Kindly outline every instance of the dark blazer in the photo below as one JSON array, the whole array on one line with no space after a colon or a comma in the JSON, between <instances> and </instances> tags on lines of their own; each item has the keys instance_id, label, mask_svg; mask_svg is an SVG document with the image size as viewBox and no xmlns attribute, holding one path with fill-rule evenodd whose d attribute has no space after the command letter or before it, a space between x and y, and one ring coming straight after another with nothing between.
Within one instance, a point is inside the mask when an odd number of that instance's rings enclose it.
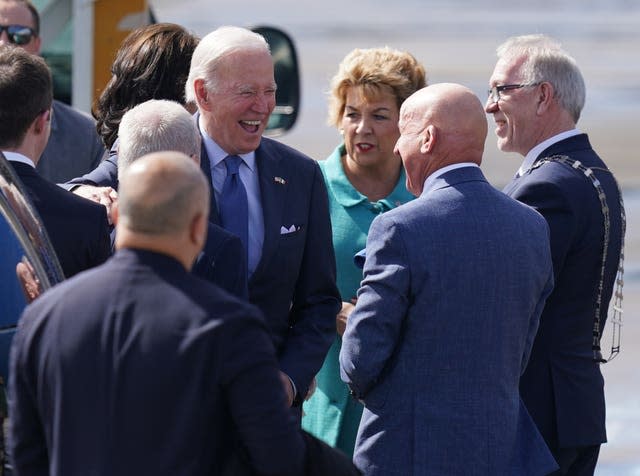
<instances>
[{"instance_id":1,"label":"dark blazer","mask_svg":"<svg viewBox=\"0 0 640 476\"><path fill-rule=\"evenodd\" d=\"M237 438L247 448L252 464L266 474L291 475L301 474L305 454L304 443L294 416L287 410L272 342L259 310L187 272L174 258L147 251L122 249L104 265L60 284L26 307L12 346L10 381L11 418L10 453L17 475L141 475L146 474L219 475Z\"/></svg>"},{"instance_id":2,"label":"dark blazer","mask_svg":"<svg viewBox=\"0 0 640 476\"><path fill-rule=\"evenodd\" d=\"M504 189L505 193L537 209L547 219L551 234L551 245L555 278L555 287L546 304L528 366L521 380L521 392L527 407L550 447L574 447L599 444L606 441L603 379L599 365L593 361L592 342L595 302L602 258L603 220L600 203L595 188L581 172L559 163L547 163L515 179ZM621 241L620 196L614 177L592 148L585 133L557 142L540 154L539 158L560 154L576 159L594 171L606 194L611 220L611 238L607 257L603 299L602 330L612 292L620 254Z\"/></svg>"},{"instance_id":3,"label":"dark blazer","mask_svg":"<svg viewBox=\"0 0 640 476\"><path fill-rule=\"evenodd\" d=\"M316 161L285 145L264 137L255 153L258 170L265 231L261 260L249 281L249 301L261 309L271 330L281 368L293 381L300 397L304 397L311 381L321 366L335 335L335 317L342 304L335 282L336 272L327 194L322 174ZM201 168L211 183L210 162L203 142L201 153ZM210 222L220 224L213 189L211 195ZM282 227L290 229L293 224L295 232L283 233Z\"/></svg>"},{"instance_id":4,"label":"dark blazer","mask_svg":"<svg viewBox=\"0 0 640 476\"><path fill-rule=\"evenodd\" d=\"M335 281L335 263L326 189L320 169L316 162L292 148L264 137L256 152L265 228L265 234L261 260L253 275L249 279L249 300L262 310L271 329L282 370L292 378L301 397L305 395L310 382L319 369L335 336L335 316L342 305ZM117 186L117 157L111 155L109 159L102 162L98 168L83 178L74 179L69 184L87 183L104 186ZM201 149L201 168L211 185L211 223L220 225L211 179L210 162L203 142ZM295 225L298 229L293 233L281 235L281 227Z\"/></svg>"},{"instance_id":5,"label":"dark blazer","mask_svg":"<svg viewBox=\"0 0 640 476\"><path fill-rule=\"evenodd\" d=\"M101 139L96 130L95 122L91 116L55 99L52 104L53 112L51 123L51 133L47 144L40 158L36 167L39 174L46 179L54 183L63 181L91 171L98 165L105 155L106 151Z\"/></svg>"},{"instance_id":6,"label":"dark blazer","mask_svg":"<svg viewBox=\"0 0 640 476\"><path fill-rule=\"evenodd\" d=\"M81 185L108 186L116 190L118 189L117 166L117 156L116 151L113 147L107 157L94 169L82 176L74 178L65 183L58 185L70 191L74 186Z\"/></svg>"},{"instance_id":7,"label":"dark blazer","mask_svg":"<svg viewBox=\"0 0 640 476\"><path fill-rule=\"evenodd\" d=\"M31 200L42 220L46 231L62 267L65 277L71 277L79 272L103 263L110 256L109 228L105 207L68 192L39 176L35 169L27 164L11 161L11 164L24 185Z\"/></svg>"},{"instance_id":8,"label":"dark blazer","mask_svg":"<svg viewBox=\"0 0 640 476\"><path fill-rule=\"evenodd\" d=\"M244 299L248 299L247 274L245 253L240 239L220 226L210 223L205 246L196 259L192 271L196 275L208 280L237 296ZM108 156L97 168L81 177L75 178L61 185L65 189L69 190L78 185L111 186L114 190L118 189L117 163L118 159L115 148L112 148ZM112 245L116 234L112 233Z\"/></svg>"},{"instance_id":9,"label":"dark blazer","mask_svg":"<svg viewBox=\"0 0 640 476\"><path fill-rule=\"evenodd\" d=\"M527 361L542 309L553 284L552 267L547 226L540 214L497 191L487 182L479 168L463 167L438 176L417 199L376 217L368 234L364 276L355 310L350 317L343 338L340 359L342 377L365 406L357 437L354 458L357 467L368 476L447 475L546 475L557 466L519 397L518 382Z\"/></svg>"}]
</instances>

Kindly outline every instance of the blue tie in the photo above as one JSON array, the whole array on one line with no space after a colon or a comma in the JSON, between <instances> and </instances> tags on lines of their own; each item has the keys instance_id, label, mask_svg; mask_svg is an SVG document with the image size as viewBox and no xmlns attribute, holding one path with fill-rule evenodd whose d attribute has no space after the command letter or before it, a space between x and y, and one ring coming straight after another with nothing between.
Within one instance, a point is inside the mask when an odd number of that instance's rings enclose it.
<instances>
[{"instance_id":1,"label":"blue tie","mask_svg":"<svg viewBox=\"0 0 640 476\"><path fill-rule=\"evenodd\" d=\"M240 238L245 250L245 258L247 258L248 242L248 203L246 190L239 176L239 167L242 162L242 158L236 155L229 155L224 160L227 171L227 173L219 199L219 208L221 223L222 227Z\"/></svg>"}]
</instances>

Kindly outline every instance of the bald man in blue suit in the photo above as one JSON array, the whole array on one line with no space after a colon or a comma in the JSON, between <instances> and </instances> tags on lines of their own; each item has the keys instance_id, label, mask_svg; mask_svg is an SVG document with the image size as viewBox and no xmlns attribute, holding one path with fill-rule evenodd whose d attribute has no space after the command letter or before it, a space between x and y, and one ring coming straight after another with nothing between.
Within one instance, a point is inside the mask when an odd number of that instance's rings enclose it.
<instances>
[{"instance_id":1,"label":"bald man in blue suit","mask_svg":"<svg viewBox=\"0 0 640 476\"><path fill-rule=\"evenodd\" d=\"M407 171L407 188L418 198L374 219L368 236L364 276L354 312L348 321L340 355L342 377L365 407L356 441L354 461L365 476L458 475L546 475L557 466L519 396L518 383L528 359L546 297L552 289L553 277L547 225L541 215L494 189L479 170L487 129L482 104L471 90L455 84L434 84L414 93L401 107L399 127L401 135L395 147Z\"/></svg>"}]
</instances>

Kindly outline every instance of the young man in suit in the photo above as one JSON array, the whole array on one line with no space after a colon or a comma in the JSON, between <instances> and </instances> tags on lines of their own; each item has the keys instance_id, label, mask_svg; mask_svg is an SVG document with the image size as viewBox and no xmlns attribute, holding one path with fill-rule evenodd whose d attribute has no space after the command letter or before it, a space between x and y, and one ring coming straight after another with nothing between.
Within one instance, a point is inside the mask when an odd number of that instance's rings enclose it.
<instances>
[{"instance_id":1,"label":"young man in suit","mask_svg":"<svg viewBox=\"0 0 640 476\"><path fill-rule=\"evenodd\" d=\"M542 308L553 284L548 228L540 214L494 189L479 170L488 126L481 103L471 90L456 84L433 84L411 95L401 106L399 125L401 135L395 146L407 172L407 188L418 198L375 218L368 234L363 280L355 309L346 325L340 357L342 377L365 407L356 442L354 461L365 476L490 474L495 475L545 475L557 466L519 397L518 382L529 356Z\"/></svg>"},{"instance_id":2,"label":"young man in suit","mask_svg":"<svg viewBox=\"0 0 640 476\"><path fill-rule=\"evenodd\" d=\"M35 168L46 145L50 134L52 107L52 87L50 71L42 59L17 47L6 45L0 47L0 140L0 148L27 189L28 194L41 218L62 267L65 277L70 277L79 272L105 262L110 253L108 221L105 208L66 191L39 176Z\"/></svg>"},{"instance_id":3,"label":"young man in suit","mask_svg":"<svg viewBox=\"0 0 640 476\"><path fill-rule=\"evenodd\" d=\"M121 119L118 148L118 177L120 177L135 160L148 153L162 151L176 151L184 153L200 165L200 135L191 114L179 103L166 100L149 100L138 105L127 111ZM207 236L203 250L198 255L192 269L193 273L214 283L243 300L248 298L246 260L243 255L243 248L239 238L217 225L209 223Z\"/></svg>"},{"instance_id":4,"label":"young man in suit","mask_svg":"<svg viewBox=\"0 0 640 476\"><path fill-rule=\"evenodd\" d=\"M53 100L53 117L51 121L51 136L36 165L38 173L51 182L61 182L88 172L98 165L105 154L105 148L96 130L93 118L59 101ZM40 55L42 43L39 33L40 27L40 17L38 11L30 0L0 0L0 25L7 26L11 29L0 33L0 44L14 44L34 55Z\"/></svg>"},{"instance_id":5,"label":"young man in suit","mask_svg":"<svg viewBox=\"0 0 640 476\"><path fill-rule=\"evenodd\" d=\"M321 172L317 163L294 149L262 136L275 105L274 65L268 45L263 37L244 28L222 27L204 37L194 51L186 87L186 101L198 104L196 119L202 138L201 167L212 187L210 220L239 235L247 251L249 282L249 300L261 309L271 330L279 360L282 380L292 406L300 406L335 336L335 316L340 308L340 297L335 284L335 260L332 243L327 194Z\"/></svg>"},{"instance_id":6,"label":"young man in suit","mask_svg":"<svg viewBox=\"0 0 640 476\"><path fill-rule=\"evenodd\" d=\"M117 224L116 253L106 264L64 282L39 297L24 312L12 347L10 381L10 455L15 474L100 475L179 474L188 475L223 474L223 469L237 441L247 450L250 465L261 474L300 475L304 464L305 444L295 418L288 410L269 331L257 309L188 272L204 243L208 227L209 187L197 164L180 152L161 152L142 157L125 170L114 215Z\"/></svg>"},{"instance_id":7,"label":"young man in suit","mask_svg":"<svg viewBox=\"0 0 640 476\"><path fill-rule=\"evenodd\" d=\"M521 380L521 393L528 409L560 465L559 475L584 476L593 475L601 443L606 442L604 384L601 370L600 338L605 323L620 258L624 232L624 224L620 193L612 173L592 148L586 135L575 128L585 101L585 84L578 66L556 41L541 34L510 38L498 48L498 60L491 78L486 110L495 119L498 148L506 152L518 152L524 158L517 175L504 190L508 195L533 207L545 217L549 225L556 286L545 307L529 364Z\"/></svg>"}]
</instances>

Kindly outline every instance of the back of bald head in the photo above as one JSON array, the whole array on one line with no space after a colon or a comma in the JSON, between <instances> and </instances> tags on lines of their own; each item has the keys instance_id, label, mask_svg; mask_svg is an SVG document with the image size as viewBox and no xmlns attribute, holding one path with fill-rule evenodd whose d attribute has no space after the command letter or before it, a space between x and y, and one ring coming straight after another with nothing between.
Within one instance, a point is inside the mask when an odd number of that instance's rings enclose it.
<instances>
[{"instance_id":1,"label":"back of bald head","mask_svg":"<svg viewBox=\"0 0 640 476\"><path fill-rule=\"evenodd\" d=\"M119 183L118 218L118 227L122 226L132 233L150 236L168 236L181 234L188 230L195 217L201 214L206 217L209 211L209 187L205 177L196 163L183 153L172 151L164 151L146 155L133 162L124 172Z\"/></svg>"},{"instance_id":2,"label":"back of bald head","mask_svg":"<svg viewBox=\"0 0 640 476\"><path fill-rule=\"evenodd\" d=\"M439 139L436 145L437 153L447 156L447 163L473 162L479 164L481 163L488 128L486 115L482 104L476 95L469 88L453 83L441 83L428 86L418 91L406 100L401 109L401 117L411 116L413 120L424 120L424 126L431 125L435 126L439 133Z\"/></svg>"}]
</instances>

